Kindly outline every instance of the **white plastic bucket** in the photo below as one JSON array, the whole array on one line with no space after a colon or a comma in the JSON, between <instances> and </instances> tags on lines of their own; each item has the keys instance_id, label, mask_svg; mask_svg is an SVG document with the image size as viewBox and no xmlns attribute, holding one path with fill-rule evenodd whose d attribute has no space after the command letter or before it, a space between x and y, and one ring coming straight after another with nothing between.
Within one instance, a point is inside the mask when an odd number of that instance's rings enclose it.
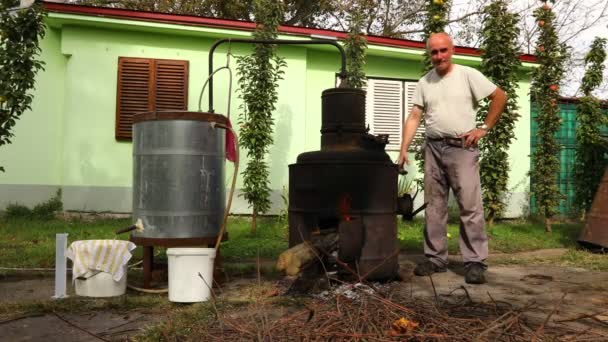
<instances>
[{"instance_id":1,"label":"white plastic bucket","mask_svg":"<svg viewBox=\"0 0 608 342\"><path fill-rule=\"evenodd\" d=\"M167 248L168 264L168 282L169 288L168 297L170 301L187 303L207 301L211 295L211 289L213 285L213 271L216 252L214 248Z\"/></svg>"},{"instance_id":2,"label":"white plastic bucket","mask_svg":"<svg viewBox=\"0 0 608 342\"><path fill-rule=\"evenodd\" d=\"M81 277L75 279L75 292L77 296L96 297L110 297L123 295L126 291L127 285L127 271L125 266L124 274L119 281L115 281L111 273L89 271Z\"/></svg>"}]
</instances>

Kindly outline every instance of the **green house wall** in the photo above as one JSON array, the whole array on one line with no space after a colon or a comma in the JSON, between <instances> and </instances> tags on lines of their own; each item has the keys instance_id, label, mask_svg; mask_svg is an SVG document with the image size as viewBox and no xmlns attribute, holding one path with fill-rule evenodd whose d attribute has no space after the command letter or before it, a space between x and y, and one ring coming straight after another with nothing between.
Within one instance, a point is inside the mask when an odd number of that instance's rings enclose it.
<instances>
[{"instance_id":1,"label":"green house wall","mask_svg":"<svg viewBox=\"0 0 608 342\"><path fill-rule=\"evenodd\" d=\"M7 171L0 174L0 209L11 203L33 205L48 199L60 188L65 210L128 213L131 209L132 147L130 142L119 142L114 138L118 57L134 57L189 60L189 84L188 105L190 110L197 110L200 91L208 72L208 50L217 39L229 37L249 37L251 33L243 31L124 20L57 13L49 13L47 33L41 44L45 70L38 74L32 110L24 114L15 127L13 143L0 148L0 163ZM279 86L279 98L275 115L274 143L269 156L270 175L274 214L284 206L281 196L288 184L288 165L295 162L299 153L319 149L321 121L321 91L334 86L340 60L337 51L330 47L280 46L279 53L286 59L287 67ZM526 73L522 71L519 92L521 118L516 127L516 139L509 153L512 167L510 184L512 191L507 216L518 216L527 200L530 139L529 83ZM367 76L417 80L420 76L421 50L369 45L366 69ZM214 79L214 105L217 113L227 114L228 73L222 70ZM230 114L238 133L237 119L240 103L237 92L236 64L234 58L229 62L233 70L232 100ZM214 67L226 65L227 44L215 52ZM235 196L234 213L249 213L247 203ZM455 56L455 62L478 66L479 59L468 56ZM233 44L229 49L236 56L249 53L249 46ZM232 163L226 165L227 178L232 175ZM205 92L202 109L207 110L207 97ZM416 166L410 166L410 174L416 176ZM302 38L284 35L284 39ZM240 176L236 188L242 187ZM246 156L240 165L246 165Z\"/></svg>"}]
</instances>

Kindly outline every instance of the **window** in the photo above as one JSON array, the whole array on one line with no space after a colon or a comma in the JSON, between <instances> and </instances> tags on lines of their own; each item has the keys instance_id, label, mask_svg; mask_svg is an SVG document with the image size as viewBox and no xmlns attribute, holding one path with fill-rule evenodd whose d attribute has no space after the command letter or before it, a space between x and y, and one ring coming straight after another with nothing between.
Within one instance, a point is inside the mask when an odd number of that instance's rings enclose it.
<instances>
[{"instance_id":1,"label":"window","mask_svg":"<svg viewBox=\"0 0 608 342\"><path fill-rule=\"evenodd\" d=\"M188 93L188 61L120 57L118 67L117 101L115 136L117 140L131 140L132 134L133 114L141 112L168 110L186 110Z\"/></svg>"},{"instance_id":2,"label":"window","mask_svg":"<svg viewBox=\"0 0 608 342\"><path fill-rule=\"evenodd\" d=\"M389 134L389 143L386 147L386 151L399 151L402 138L402 126L412 106L412 100L417 82L389 79L382 79L368 78L367 83L366 114L366 123L370 129L370 134ZM418 129L413 145L415 145L422 137L425 127L421 124Z\"/></svg>"}]
</instances>

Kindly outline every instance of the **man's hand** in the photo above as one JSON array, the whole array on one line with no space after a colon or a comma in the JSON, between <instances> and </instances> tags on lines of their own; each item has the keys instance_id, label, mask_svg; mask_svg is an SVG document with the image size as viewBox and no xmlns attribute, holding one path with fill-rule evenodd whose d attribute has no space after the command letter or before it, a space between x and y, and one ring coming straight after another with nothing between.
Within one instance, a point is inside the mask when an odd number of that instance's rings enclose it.
<instances>
[{"instance_id":1,"label":"man's hand","mask_svg":"<svg viewBox=\"0 0 608 342\"><path fill-rule=\"evenodd\" d=\"M461 137L465 138L465 142L464 143L465 147L477 146L478 143L480 139L484 137L487 133L487 131L483 129L477 128L475 128L460 136Z\"/></svg>"},{"instance_id":2,"label":"man's hand","mask_svg":"<svg viewBox=\"0 0 608 342\"><path fill-rule=\"evenodd\" d=\"M399 170L403 170L404 169L404 165L409 165L409 161L407 155L407 151L405 152L401 151L397 160L397 163Z\"/></svg>"}]
</instances>

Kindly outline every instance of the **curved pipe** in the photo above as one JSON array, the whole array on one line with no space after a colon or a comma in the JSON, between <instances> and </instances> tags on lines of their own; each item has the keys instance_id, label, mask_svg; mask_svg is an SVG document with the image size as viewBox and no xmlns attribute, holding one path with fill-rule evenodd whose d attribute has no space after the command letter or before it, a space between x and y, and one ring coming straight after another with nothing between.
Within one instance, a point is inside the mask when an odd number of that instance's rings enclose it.
<instances>
[{"instance_id":1,"label":"curved pipe","mask_svg":"<svg viewBox=\"0 0 608 342\"><path fill-rule=\"evenodd\" d=\"M342 46L334 41L318 39L306 40L283 40L279 39L273 40L238 39L237 39L222 39L215 42L210 49L209 54L209 75L208 80L209 86L209 90L208 94L209 98L209 113L214 113L213 102L213 76L214 72L213 65L213 54L216 48L223 43L229 42L230 43L268 44L287 45L331 45L337 48L341 55L341 69L339 76L342 80L346 75L346 55Z\"/></svg>"}]
</instances>

